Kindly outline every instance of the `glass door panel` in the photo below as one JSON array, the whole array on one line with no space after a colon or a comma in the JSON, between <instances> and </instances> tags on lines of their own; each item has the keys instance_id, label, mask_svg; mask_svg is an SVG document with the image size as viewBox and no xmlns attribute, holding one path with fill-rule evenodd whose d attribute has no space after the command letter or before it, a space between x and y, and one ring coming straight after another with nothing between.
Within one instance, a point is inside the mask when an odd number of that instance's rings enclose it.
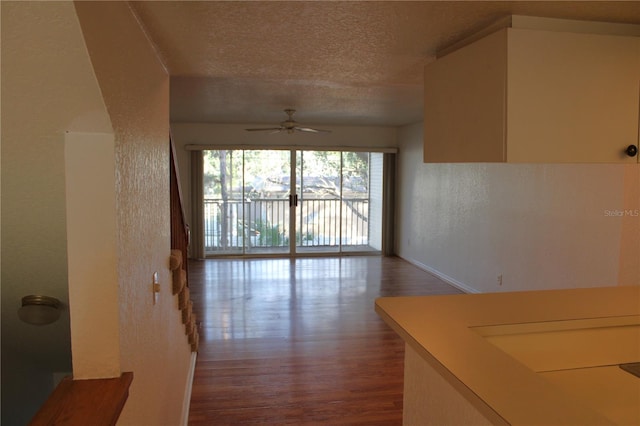
<instances>
[{"instance_id":1,"label":"glass door panel","mask_svg":"<svg viewBox=\"0 0 640 426\"><path fill-rule=\"evenodd\" d=\"M296 171L299 200L296 213L296 253L371 252L381 251L382 241L383 154L366 152L314 151L298 151L296 155Z\"/></svg>"},{"instance_id":2,"label":"glass door panel","mask_svg":"<svg viewBox=\"0 0 640 426\"><path fill-rule=\"evenodd\" d=\"M280 253L289 253L290 210L291 184L291 150L245 150L245 220L249 224L253 236L245 245L245 252L267 254Z\"/></svg>"},{"instance_id":3,"label":"glass door panel","mask_svg":"<svg viewBox=\"0 0 640 426\"><path fill-rule=\"evenodd\" d=\"M372 152L343 152L342 189L342 221L343 225L342 246L342 252L359 252L382 251L382 230L383 166L384 154Z\"/></svg>"},{"instance_id":4,"label":"glass door panel","mask_svg":"<svg viewBox=\"0 0 640 426\"><path fill-rule=\"evenodd\" d=\"M203 152L203 181L204 203L204 236L205 254L241 254L243 244L242 233L238 233L238 223L241 219L243 194L241 189L243 179L242 150L209 150ZM239 182L240 188L235 187Z\"/></svg>"},{"instance_id":5,"label":"glass door panel","mask_svg":"<svg viewBox=\"0 0 640 426\"><path fill-rule=\"evenodd\" d=\"M310 253L314 252L331 253L340 251L340 239L342 223L340 219L341 181L341 153L336 151L298 151L296 155L296 167L297 185L299 185L298 202L296 214L296 253Z\"/></svg>"},{"instance_id":6,"label":"glass door panel","mask_svg":"<svg viewBox=\"0 0 640 426\"><path fill-rule=\"evenodd\" d=\"M204 224L205 255L238 255L250 253L289 253L289 197L291 193L289 188L291 164L290 151L286 150L203 150Z\"/></svg>"}]
</instances>

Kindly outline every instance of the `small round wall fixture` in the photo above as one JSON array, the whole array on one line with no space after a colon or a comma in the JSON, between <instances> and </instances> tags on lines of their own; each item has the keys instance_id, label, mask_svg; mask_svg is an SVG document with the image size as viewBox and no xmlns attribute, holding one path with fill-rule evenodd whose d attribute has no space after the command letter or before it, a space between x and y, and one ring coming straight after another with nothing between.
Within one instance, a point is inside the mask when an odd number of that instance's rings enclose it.
<instances>
[{"instance_id":1,"label":"small round wall fixture","mask_svg":"<svg viewBox=\"0 0 640 426\"><path fill-rule=\"evenodd\" d=\"M23 322L34 325L45 325L50 324L58 320L61 314L61 302L57 299L53 297L38 295L30 295L22 298L22 306L18 311L18 316Z\"/></svg>"}]
</instances>

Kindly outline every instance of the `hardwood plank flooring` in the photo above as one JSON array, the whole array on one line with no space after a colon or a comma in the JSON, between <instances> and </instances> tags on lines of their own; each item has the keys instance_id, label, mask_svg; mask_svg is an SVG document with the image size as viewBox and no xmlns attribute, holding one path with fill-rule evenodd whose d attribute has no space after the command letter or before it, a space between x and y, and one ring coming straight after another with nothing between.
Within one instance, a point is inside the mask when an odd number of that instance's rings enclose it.
<instances>
[{"instance_id":1,"label":"hardwood plank flooring","mask_svg":"<svg viewBox=\"0 0 640 426\"><path fill-rule=\"evenodd\" d=\"M278 259L217 260L189 261L190 290L200 329L200 345L195 372L188 425L296 424L333 424L399 425L402 421L403 342L374 312L374 299L381 296L444 294L461 293L456 288L398 258L390 257L363 256L358 257Z\"/></svg>"}]
</instances>

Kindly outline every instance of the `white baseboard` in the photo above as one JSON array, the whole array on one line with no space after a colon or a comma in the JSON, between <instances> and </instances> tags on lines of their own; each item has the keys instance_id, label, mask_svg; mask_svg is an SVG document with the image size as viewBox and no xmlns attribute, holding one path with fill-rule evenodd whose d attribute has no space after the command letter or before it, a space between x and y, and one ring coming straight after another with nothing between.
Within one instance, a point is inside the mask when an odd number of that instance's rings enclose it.
<instances>
[{"instance_id":1,"label":"white baseboard","mask_svg":"<svg viewBox=\"0 0 640 426\"><path fill-rule=\"evenodd\" d=\"M181 426L187 426L189 418L190 403L192 392L193 382L195 370L197 356L197 352L192 352L191 357L187 380L187 385L185 391L182 410L182 419Z\"/></svg>"},{"instance_id":2,"label":"white baseboard","mask_svg":"<svg viewBox=\"0 0 640 426\"><path fill-rule=\"evenodd\" d=\"M481 292L465 284L450 277L431 267L415 260L402 257L400 257L404 260L425 271L428 272L442 280L466 293L481 293Z\"/></svg>"}]
</instances>

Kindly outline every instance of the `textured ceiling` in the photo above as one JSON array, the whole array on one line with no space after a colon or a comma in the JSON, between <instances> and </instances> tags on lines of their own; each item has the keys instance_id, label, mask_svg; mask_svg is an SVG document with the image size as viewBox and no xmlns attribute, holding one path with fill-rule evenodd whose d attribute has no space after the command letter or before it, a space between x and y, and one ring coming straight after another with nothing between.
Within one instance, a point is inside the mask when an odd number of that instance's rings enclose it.
<instances>
[{"instance_id":1,"label":"textured ceiling","mask_svg":"<svg viewBox=\"0 0 640 426\"><path fill-rule=\"evenodd\" d=\"M295 1L143 1L130 4L155 45L171 76L171 121L230 123L278 123L285 118L283 109L290 107L298 110L296 117L302 123L357 125L402 125L420 121L422 114L422 75L424 65L431 61L436 51L510 14L629 23L640 23L640 1L611 2L533 1L504 2L462 1L356 1L352 2L322 1L301 2Z\"/></svg>"}]
</instances>

